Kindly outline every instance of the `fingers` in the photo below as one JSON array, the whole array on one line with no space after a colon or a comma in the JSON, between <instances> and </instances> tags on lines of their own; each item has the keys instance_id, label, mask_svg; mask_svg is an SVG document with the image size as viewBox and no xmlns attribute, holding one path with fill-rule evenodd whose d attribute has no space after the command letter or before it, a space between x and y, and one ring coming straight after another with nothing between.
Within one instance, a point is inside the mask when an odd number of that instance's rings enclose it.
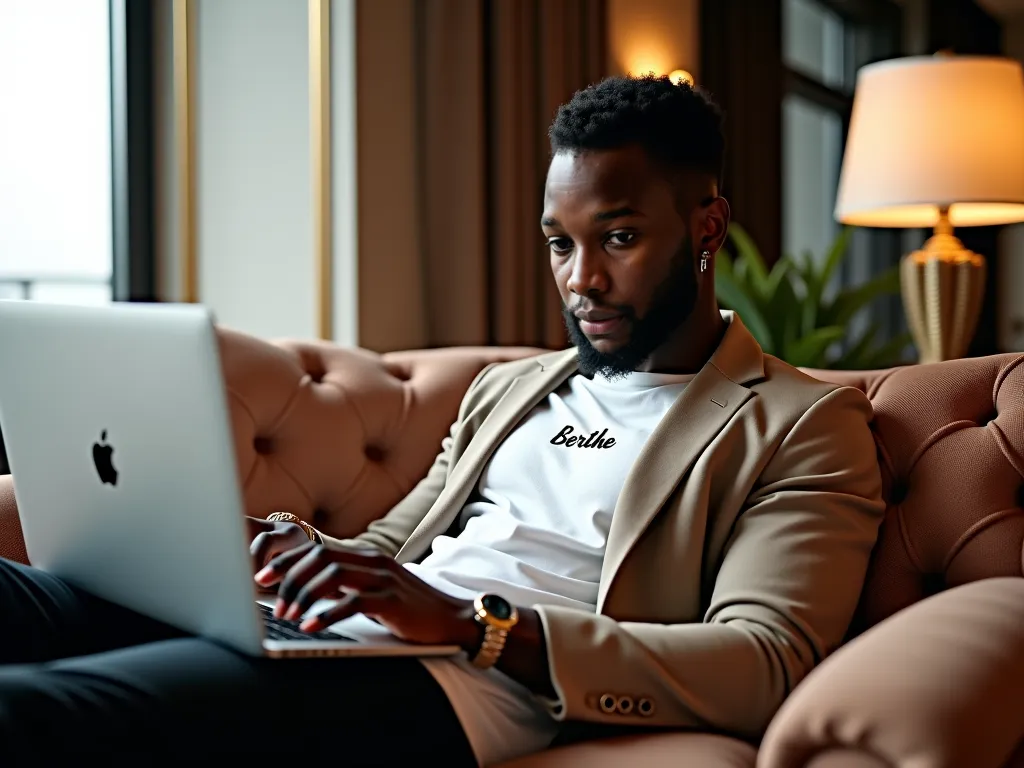
<instances>
[{"instance_id":1,"label":"fingers","mask_svg":"<svg viewBox=\"0 0 1024 768\"><path fill-rule=\"evenodd\" d=\"M269 560L282 553L290 551L294 548L294 542L286 530L271 529L258 534L252 541L250 547L254 572L258 574L267 566ZM275 583L276 580L269 583Z\"/></svg>"},{"instance_id":2,"label":"fingers","mask_svg":"<svg viewBox=\"0 0 1024 768\"><path fill-rule=\"evenodd\" d=\"M264 519L250 516L245 516L244 518L248 535L250 541L256 537L259 533L273 529L273 524Z\"/></svg>"},{"instance_id":3,"label":"fingers","mask_svg":"<svg viewBox=\"0 0 1024 768\"><path fill-rule=\"evenodd\" d=\"M338 622L360 613L372 615L386 611L388 602L393 595L391 591L365 594L355 593L349 593L329 608L305 619L300 625L300 630L308 632L314 632L323 630Z\"/></svg>"},{"instance_id":4,"label":"fingers","mask_svg":"<svg viewBox=\"0 0 1024 768\"><path fill-rule=\"evenodd\" d=\"M268 532L260 532L251 539L250 548L250 553L252 557L254 572L259 571L264 565L269 555L273 540L272 534Z\"/></svg>"},{"instance_id":5,"label":"fingers","mask_svg":"<svg viewBox=\"0 0 1024 768\"><path fill-rule=\"evenodd\" d=\"M255 575L255 580L262 586L271 586L279 582L289 570L312 550L316 546L311 541L296 547L292 547L281 551L270 553L272 556Z\"/></svg>"},{"instance_id":6,"label":"fingers","mask_svg":"<svg viewBox=\"0 0 1024 768\"><path fill-rule=\"evenodd\" d=\"M259 582L265 584L280 577L279 598L274 614L295 621L318 599L337 593L340 589L353 592L377 592L390 589L395 579L394 561L382 555L329 549L323 545L304 547L274 558L258 576Z\"/></svg>"},{"instance_id":7,"label":"fingers","mask_svg":"<svg viewBox=\"0 0 1024 768\"><path fill-rule=\"evenodd\" d=\"M301 587L290 604L279 595L279 602L285 603L284 618L290 621L297 621L317 600L330 595L337 595L339 578L341 566L335 563L329 563Z\"/></svg>"},{"instance_id":8,"label":"fingers","mask_svg":"<svg viewBox=\"0 0 1024 768\"><path fill-rule=\"evenodd\" d=\"M250 551L254 559L254 563L256 562L257 548L258 542L262 542L261 536L272 528L263 520L257 518L246 516L244 518L247 537L250 543ZM260 545L265 547L265 544Z\"/></svg>"}]
</instances>

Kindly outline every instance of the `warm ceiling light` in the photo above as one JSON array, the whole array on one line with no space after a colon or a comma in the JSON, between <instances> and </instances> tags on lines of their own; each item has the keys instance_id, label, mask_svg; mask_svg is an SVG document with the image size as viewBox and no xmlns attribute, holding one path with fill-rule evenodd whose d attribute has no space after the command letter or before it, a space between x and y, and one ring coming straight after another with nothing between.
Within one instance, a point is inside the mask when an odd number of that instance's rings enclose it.
<instances>
[{"instance_id":1,"label":"warm ceiling light","mask_svg":"<svg viewBox=\"0 0 1024 768\"><path fill-rule=\"evenodd\" d=\"M676 69L669 74L669 78L674 84L679 85L685 82L688 85L693 86L695 81L692 75L688 71L681 69Z\"/></svg>"}]
</instances>

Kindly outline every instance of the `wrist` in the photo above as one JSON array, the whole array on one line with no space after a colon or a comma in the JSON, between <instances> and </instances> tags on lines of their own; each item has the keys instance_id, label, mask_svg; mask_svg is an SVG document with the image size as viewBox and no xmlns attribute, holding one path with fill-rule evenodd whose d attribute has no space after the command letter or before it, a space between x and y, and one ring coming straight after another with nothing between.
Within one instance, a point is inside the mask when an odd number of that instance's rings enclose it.
<instances>
[{"instance_id":1,"label":"wrist","mask_svg":"<svg viewBox=\"0 0 1024 768\"><path fill-rule=\"evenodd\" d=\"M476 620L476 612L473 601L461 601L455 613L452 636L455 643L460 647L471 657L478 651L482 643L485 627Z\"/></svg>"}]
</instances>

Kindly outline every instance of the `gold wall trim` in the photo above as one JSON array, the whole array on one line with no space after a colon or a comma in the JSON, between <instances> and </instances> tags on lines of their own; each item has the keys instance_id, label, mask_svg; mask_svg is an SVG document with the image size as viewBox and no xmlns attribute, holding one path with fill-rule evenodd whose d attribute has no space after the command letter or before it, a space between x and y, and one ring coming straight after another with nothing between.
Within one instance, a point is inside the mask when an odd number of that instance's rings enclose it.
<instances>
[{"instance_id":1,"label":"gold wall trim","mask_svg":"<svg viewBox=\"0 0 1024 768\"><path fill-rule=\"evenodd\" d=\"M180 297L182 301L192 303L198 301L197 257L195 223L195 142L193 65L194 61L194 0L173 0L173 48L175 137L178 183L178 220L180 284Z\"/></svg>"},{"instance_id":2,"label":"gold wall trim","mask_svg":"<svg viewBox=\"0 0 1024 768\"><path fill-rule=\"evenodd\" d=\"M331 66L330 40L331 34L330 8L331 0L308 0L309 22L309 81L313 199L314 245L318 334L322 339L333 338L333 276L332 231L331 86L330 74Z\"/></svg>"}]
</instances>

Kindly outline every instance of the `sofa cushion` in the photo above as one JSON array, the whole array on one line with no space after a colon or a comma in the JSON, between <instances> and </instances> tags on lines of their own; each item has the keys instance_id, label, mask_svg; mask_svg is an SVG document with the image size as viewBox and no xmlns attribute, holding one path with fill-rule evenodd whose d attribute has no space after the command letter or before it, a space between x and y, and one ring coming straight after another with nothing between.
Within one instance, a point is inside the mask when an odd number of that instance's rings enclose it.
<instances>
[{"instance_id":1,"label":"sofa cushion","mask_svg":"<svg viewBox=\"0 0 1024 768\"><path fill-rule=\"evenodd\" d=\"M650 733L595 740L552 749L503 764L500 768L563 768L567 766L585 766L589 768L618 768L625 765L634 765L646 768L753 768L756 761L756 751L750 744L720 735L679 732Z\"/></svg>"}]
</instances>

